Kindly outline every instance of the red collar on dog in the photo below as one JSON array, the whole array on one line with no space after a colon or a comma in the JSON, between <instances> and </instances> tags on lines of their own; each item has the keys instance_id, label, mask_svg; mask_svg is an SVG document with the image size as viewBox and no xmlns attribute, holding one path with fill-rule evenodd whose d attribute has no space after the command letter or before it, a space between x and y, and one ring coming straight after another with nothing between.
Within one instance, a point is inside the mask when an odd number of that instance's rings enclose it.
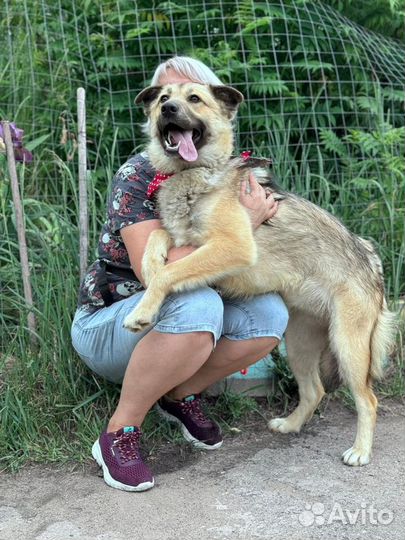
<instances>
[{"instance_id":1,"label":"red collar on dog","mask_svg":"<svg viewBox=\"0 0 405 540\"><path fill-rule=\"evenodd\" d=\"M147 199L151 199L157 191L162 183L175 174L176 173L168 173L168 174L157 171L153 179L148 186L147 193ZM240 155L245 162L251 157L252 151L243 151Z\"/></svg>"},{"instance_id":2,"label":"red collar on dog","mask_svg":"<svg viewBox=\"0 0 405 540\"><path fill-rule=\"evenodd\" d=\"M169 178L174 175L174 173L168 174L163 173L159 171L157 171L157 172L153 179L148 186L147 193L147 195L148 199L153 198L152 197L159 188L161 183L165 181Z\"/></svg>"}]
</instances>

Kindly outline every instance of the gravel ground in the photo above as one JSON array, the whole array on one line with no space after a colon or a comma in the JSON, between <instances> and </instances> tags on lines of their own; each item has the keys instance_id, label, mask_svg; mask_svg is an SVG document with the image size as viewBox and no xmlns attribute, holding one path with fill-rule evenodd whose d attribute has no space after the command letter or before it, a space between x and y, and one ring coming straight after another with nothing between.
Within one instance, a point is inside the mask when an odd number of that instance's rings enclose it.
<instances>
[{"instance_id":1,"label":"gravel ground","mask_svg":"<svg viewBox=\"0 0 405 540\"><path fill-rule=\"evenodd\" d=\"M264 420L251 422L239 436L227 437L221 449L216 452L202 453L171 445L160 449L151 464L156 473L156 487L150 491L142 493L126 493L108 488L100 477L96 466L91 462L83 469L72 468L28 467L16 475L0 474L0 540L181 540L248 540L253 539L314 540L323 538L343 540L348 539L399 540L404 537L405 523L404 500L404 464L403 455L405 446L404 409L400 403L383 401L377 426L373 462L364 468L352 468L342 465L340 454L353 442L356 419L355 414L334 401L298 435L273 434L267 431Z\"/></svg>"}]
</instances>

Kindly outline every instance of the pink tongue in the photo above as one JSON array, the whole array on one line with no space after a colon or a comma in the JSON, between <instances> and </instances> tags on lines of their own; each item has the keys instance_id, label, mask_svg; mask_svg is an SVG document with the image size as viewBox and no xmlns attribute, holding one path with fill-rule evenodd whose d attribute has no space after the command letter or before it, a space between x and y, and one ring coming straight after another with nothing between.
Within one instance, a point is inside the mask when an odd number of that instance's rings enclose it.
<instances>
[{"instance_id":1,"label":"pink tongue","mask_svg":"<svg viewBox=\"0 0 405 540\"><path fill-rule=\"evenodd\" d=\"M176 131L171 131L170 134L172 138L176 144L180 142L179 153L183 159L190 162L194 161L198 158L198 154L193 142L192 137L192 131L186 131L182 132Z\"/></svg>"}]
</instances>

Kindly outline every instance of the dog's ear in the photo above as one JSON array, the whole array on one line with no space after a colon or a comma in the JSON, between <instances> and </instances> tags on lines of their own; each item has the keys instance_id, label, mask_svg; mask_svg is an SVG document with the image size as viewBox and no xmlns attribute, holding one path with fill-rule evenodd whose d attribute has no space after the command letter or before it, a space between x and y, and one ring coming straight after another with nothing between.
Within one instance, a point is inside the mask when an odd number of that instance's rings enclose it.
<instances>
[{"instance_id":1,"label":"dog's ear","mask_svg":"<svg viewBox=\"0 0 405 540\"><path fill-rule=\"evenodd\" d=\"M244 98L243 94L237 90L229 86L221 85L211 85L210 87L213 94L216 99L221 101L225 105L228 116L231 120L234 118L238 109L239 105L243 102Z\"/></svg>"},{"instance_id":2,"label":"dog's ear","mask_svg":"<svg viewBox=\"0 0 405 540\"><path fill-rule=\"evenodd\" d=\"M146 88L139 93L135 99L135 104L139 105L142 103L145 109L146 114L150 105L156 98L161 90L161 86L152 86Z\"/></svg>"}]
</instances>

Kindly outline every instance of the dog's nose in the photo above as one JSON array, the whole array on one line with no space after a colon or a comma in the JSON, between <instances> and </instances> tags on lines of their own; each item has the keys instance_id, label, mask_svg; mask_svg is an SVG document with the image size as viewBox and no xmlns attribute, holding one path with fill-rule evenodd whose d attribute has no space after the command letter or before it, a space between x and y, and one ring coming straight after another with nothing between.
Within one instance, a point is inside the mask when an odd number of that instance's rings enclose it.
<instances>
[{"instance_id":1,"label":"dog's nose","mask_svg":"<svg viewBox=\"0 0 405 540\"><path fill-rule=\"evenodd\" d=\"M162 105L161 109L162 115L166 117L176 114L179 110L179 106L172 102L166 102Z\"/></svg>"}]
</instances>

